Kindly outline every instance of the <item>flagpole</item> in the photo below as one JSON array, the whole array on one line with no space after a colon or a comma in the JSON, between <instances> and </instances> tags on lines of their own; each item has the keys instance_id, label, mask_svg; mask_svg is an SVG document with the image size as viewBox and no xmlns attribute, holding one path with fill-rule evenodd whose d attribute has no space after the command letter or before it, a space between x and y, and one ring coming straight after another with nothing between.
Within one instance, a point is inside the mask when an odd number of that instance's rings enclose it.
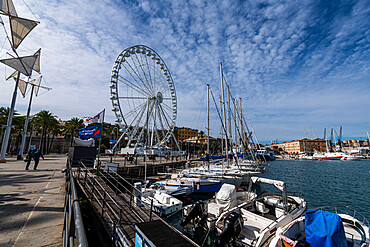
<instances>
[{"instance_id":1,"label":"flagpole","mask_svg":"<svg viewBox=\"0 0 370 247\"><path fill-rule=\"evenodd\" d=\"M35 85L32 84L31 92L29 102L27 113L24 126L24 130L23 130L21 143L20 152L19 154L21 158L23 158L24 150L26 139L27 132L29 120L30 110L31 110L31 106L33 95Z\"/></svg>"},{"instance_id":2,"label":"flagpole","mask_svg":"<svg viewBox=\"0 0 370 247\"><path fill-rule=\"evenodd\" d=\"M16 81L12 99L6 127L3 139L0 156L0 163L5 163L6 161L5 157L9 139L11 131L11 127L14 111L17 95L18 86L20 77L20 73L18 73L17 79Z\"/></svg>"},{"instance_id":3,"label":"flagpole","mask_svg":"<svg viewBox=\"0 0 370 247\"><path fill-rule=\"evenodd\" d=\"M100 159L101 147L101 143L103 135L103 127L105 115L105 108L103 111L102 126L102 131L101 136L99 142L98 154L97 165L97 175L100 167Z\"/></svg>"}]
</instances>

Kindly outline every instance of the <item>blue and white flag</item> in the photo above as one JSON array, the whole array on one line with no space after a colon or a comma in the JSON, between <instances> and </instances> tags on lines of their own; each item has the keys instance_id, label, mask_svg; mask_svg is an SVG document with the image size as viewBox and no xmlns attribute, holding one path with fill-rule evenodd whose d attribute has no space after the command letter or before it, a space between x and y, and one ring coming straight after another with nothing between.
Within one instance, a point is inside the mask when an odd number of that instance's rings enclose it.
<instances>
[{"instance_id":1,"label":"blue and white flag","mask_svg":"<svg viewBox=\"0 0 370 247\"><path fill-rule=\"evenodd\" d=\"M78 131L81 139L99 138L103 137L102 136L102 124L98 124L100 125L89 126L84 128L79 129Z\"/></svg>"}]
</instances>

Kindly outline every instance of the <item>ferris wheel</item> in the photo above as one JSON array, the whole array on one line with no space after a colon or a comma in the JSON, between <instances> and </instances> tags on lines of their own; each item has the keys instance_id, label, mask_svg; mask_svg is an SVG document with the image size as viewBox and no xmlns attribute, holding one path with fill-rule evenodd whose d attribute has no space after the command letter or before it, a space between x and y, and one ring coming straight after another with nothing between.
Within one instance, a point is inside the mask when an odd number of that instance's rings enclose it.
<instances>
[{"instance_id":1,"label":"ferris wheel","mask_svg":"<svg viewBox=\"0 0 370 247\"><path fill-rule=\"evenodd\" d=\"M154 147L164 147L173 134L177 115L177 100L175 88L171 74L165 63L159 55L152 49L143 45L137 45L125 49L120 53L115 62L112 71L110 89L110 98L113 106L112 110L115 114L117 123L121 126L123 133L119 141L124 136L128 140L127 147L147 146Z\"/></svg>"}]
</instances>

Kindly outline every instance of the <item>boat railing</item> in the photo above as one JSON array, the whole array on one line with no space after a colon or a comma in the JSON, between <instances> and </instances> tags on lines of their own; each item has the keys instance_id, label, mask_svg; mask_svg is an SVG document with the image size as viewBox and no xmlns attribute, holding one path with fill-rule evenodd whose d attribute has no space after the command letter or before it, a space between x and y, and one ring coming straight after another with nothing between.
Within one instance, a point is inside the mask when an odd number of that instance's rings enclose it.
<instances>
[{"instance_id":1,"label":"boat railing","mask_svg":"<svg viewBox=\"0 0 370 247\"><path fill-rule=\"evenodd\" d=\"M290 196L292 196L302 198L304 198L304 196L302 192L293 192L291 191L287 193L288 198Z\"/></svg>"},{"instance_id":2,"label":"boat railing","mask_svg":"<svg viewBox=\"0 0 370 247\"><path fill-rule=\"evenodd\" d=\"M369 221L368 220L363 214L356 210L348 206L325 206L316 208L315 209L331 211L337 214L345 214L351 216L356 219L364 225L370 227Z\"/></svg>"}]
</instances>

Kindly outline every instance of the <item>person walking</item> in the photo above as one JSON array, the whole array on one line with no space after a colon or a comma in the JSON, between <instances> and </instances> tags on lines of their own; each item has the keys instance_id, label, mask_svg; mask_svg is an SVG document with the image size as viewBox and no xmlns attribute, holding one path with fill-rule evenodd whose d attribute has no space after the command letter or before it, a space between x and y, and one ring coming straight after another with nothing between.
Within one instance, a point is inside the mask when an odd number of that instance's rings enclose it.
<instances>
[{"instance_id":1,"label":"person walking","mask_svg":"<svg viewBox=\"0 0 370 247\"><path fill-rule=\"evenodd\" d=\"M34 166L34 170L37 170L37 167L41 156L44 160L44 158L39 148L33 155L33 158L35 162Z\"/></svg>"},{"instance_id":2,"label":"person walking","mask_svg":"<svg viewBox=\"0 0 370 247\"><path fill-rule=\"evenodd\" d=\"M25 170L29 170L29 167L31 163L31 161L33 157L33 150L30 149L27 154L25 161L26 162L27 162Z\"/></svg>"}]
</instances>

